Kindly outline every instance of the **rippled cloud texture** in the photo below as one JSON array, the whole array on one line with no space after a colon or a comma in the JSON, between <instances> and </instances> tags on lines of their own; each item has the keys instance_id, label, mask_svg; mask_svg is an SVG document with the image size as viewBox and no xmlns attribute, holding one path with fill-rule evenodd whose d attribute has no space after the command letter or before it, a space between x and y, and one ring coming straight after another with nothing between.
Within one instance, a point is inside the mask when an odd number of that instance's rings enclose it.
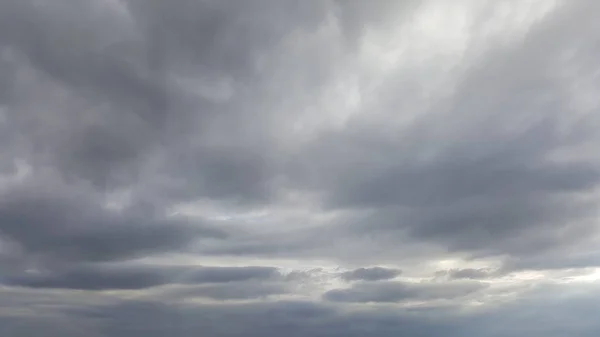
<instances>
[{"instance_id":1,"label":"rippled cloud texture","mask_svg":"<svg viewBox=\"0 0 600 337\"><path fill-rule=\"evenodd\" d=\"M600 261L598 215L600 172L600 15L600 2L588 0L425 0L258 0L248 1L218 0L0 0L0 336L216 337L441 336L598 336Z\"/></svg>"}]
</instances>

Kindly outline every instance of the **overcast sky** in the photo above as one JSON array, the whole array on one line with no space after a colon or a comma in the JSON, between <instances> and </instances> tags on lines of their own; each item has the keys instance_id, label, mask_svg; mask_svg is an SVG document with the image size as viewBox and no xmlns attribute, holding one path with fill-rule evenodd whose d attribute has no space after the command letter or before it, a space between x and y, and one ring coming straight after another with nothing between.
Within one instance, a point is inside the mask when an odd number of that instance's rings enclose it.
<instances>
[{"instance_id":1,"label":"overcast sky","mask_svg":"<svg viewBox=\"0 0 600 337\"><path fill-rule=\"evenodd\" d=\"M193 337L326 337L599 336L600 229L597 222L600 197L600 2L591 0L0 0L0 335L8 337Z\"/></svg>"}]
</instances>

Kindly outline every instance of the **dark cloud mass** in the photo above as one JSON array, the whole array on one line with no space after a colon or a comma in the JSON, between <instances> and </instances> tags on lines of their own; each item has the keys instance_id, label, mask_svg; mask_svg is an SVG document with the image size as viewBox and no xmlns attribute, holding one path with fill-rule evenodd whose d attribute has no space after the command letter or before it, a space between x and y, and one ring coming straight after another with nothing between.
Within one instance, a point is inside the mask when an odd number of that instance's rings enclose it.
<instances>
[{"instance_id":1,"label":"dark cloud mass","mask_svg":"<svg viewBox=\"0 0 600 337\"><path fill-rule=\"evenodd\" d=\"M593 316L600 262L598 219L600 168L599 32L598 3L584 0L437 1L283 0L232 1L228 0L0 0L0 336L8 336L347 336L598 336L600 326Z\"/></svg>"},{"instance_id":2,"label":"dark cloud mass","mask_svg":"<svg viewBox=\"0 0 600 337\"><path fill-rule=\"evenodd\" d=\"M17 188L8 190L2 197L0 208L0 230L4 239L18 245L25 258L40 259L58 263L72 261L110 261L145 256L149 254L179 250L201 238L221 238L227 236L223 230L209 224L191 223L187 220L143 214L139 211L113 212L98 207L94 199L78 191L58 189L47 190L56 187L52 184L44 185L36 185L21 189Z\"/></svg>"}]
</instances>

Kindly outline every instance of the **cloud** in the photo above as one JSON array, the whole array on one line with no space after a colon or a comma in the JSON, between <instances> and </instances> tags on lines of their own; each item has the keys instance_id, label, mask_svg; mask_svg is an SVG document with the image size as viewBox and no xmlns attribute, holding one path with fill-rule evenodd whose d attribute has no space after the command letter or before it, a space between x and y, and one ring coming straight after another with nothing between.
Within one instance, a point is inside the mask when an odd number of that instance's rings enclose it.
<instances>
[{"instance_id":1,"label":"cloud","mask_svg":"<svg viewBox=\"0 0 600 337\"><path fill-rule=\"evenodd\" d=\"M477 268L479 269L471 268L464 269L453 269L442 272L448 275L449 278L454 279L484 279L492 277L497 275L497 271L492 270L484 268Z\"/></svg>"},{"instance_id":2,"label":"cloud","mask_svg":"<svg viewBox=\"0 0 600 337\"><path fill-rule=\"evenodd\" d=\"M430 283L415 283L387 281L389 282L369 283L362 283L356 284L347 289L336 289L328 291L323 295L324 299L335 302L355 302L359 303L380 302L396 302L412 300L454 299L466 296L483 289L487 286L485 283L477 282L457 282L444 284Z\"/></svg>"},{"instance_id":3,"label":"cloud","mask_svg":"<svg viewBox=\"0 0 600 337\"><path fill-rule=\"evenodd\" d=\"M254 3L205 0L96 0L66 1L0 0L0 285L0 327L11 321L22 325L13 335L77 335L83 330L103 336L169 335L330 336L551 335L597 335L598 327L583 311L595 308L582 297L598 292L586 283L598 280L598 208L600 175L598 97L598 4L588 1L372 1L367 5L359 0L290 1L258 0Z\"/></svg>"},{"instance_id":4,"label":"cloud","mask_svg":"<svg viewBox=\"0 0 600 337\"><path fill-rule=\"evenodd\" d=\"M206 284L198 286L187 287L180 289L175 289L171 291L166 291L156 296L159 298L167 298L171 301L175 299L210 299L222 301L235 300L250 300L265 299L271 296L289 294L292 290L289 285L279 282L271 282L259 279L258 281L243 281L214 284Z\"/></svg>"},{"instance_id":5,"label":"cloud","mask_svg":"<svg viewBox=\"0 0 600 337\"><path fill-rule=\"evenodd\" d=\"M199 305L188 308L174 307L153 303L130 303L99 309L100 315L111 324L102 331L113 336L120 336L126 334L147 334L151 336L161 336L172 333L177 333L183 336L191 336L199 330L209 334L229 336L244 334L250 336L289 334L293 336L309 335L322 336L360 336L365 332L376 331L383 336L392 336L394 332L402 331L407 334L420 333L433 336L449 323L439 321L430 326L427 320L413 320L408 317L399 317L389 312L355 312L345 313L338 308L316 303L297 301L279 301L274 303L252 304L205 305ZM241 325L223 324L228 321L236 321ZM140 322L152 317L145 325Z\"/></svg>"},{"instance_id":6,"label":"cloud","mask_svg":"<svg viewBox=\"0 0 600 337\"><path fill-rule=\"evenodd\" d=\"M329 304L300 301L278 301L267 303L200 304L183 306L147 301L136 301L118 302L79 309L71 307L63 312L77 318L80 325L92 327L89 332L114 336L144 334L159 336L171 334L191 336L199 330L216 335L235 336L242 332L247 336L278 335L285 332L294 336L308 335L323 336L358 336L371 332L385 336L410 335L419 334L425 336L459 336L471 333L488 334L492 336L509 336L519 330L541 335L574 331L583 336L592 336L598 328L592 312L598 305L587 297L566 291L565 286L547 285L531 291L523 297L522 302L475 312L457 313L451 309L440 310L429 308L417 310L383 307L371 307L357 310L344 303L345 307ZM560 315L561 319L540 324L548 315ZM554 296L548 295L547 291L554 291ZM65 330L74 328L66 325ZM18 318L26 321L32 318Z\"/></svg>"},{"instance_id":7,"label":"cloud","mask_svg":"<svg viewBox=\"0 0 600 337\"><path fill-rule=\"evenodd\" d=\"M8 278L3 282L8 285L35 288L47 288L93 290L129 290L142 289L170 284L195 284L241 282L253 280L261 280L265 281L276 278L278 274L276 268L266 267L197 267L175 266L156 266L119 264L117 265L96 265L75 267L65 270L43 272L32 272Z\"/></svg>"},{"instance_id":8,"label":"cloud","mask_svg":"<svg viewBox=\"0 0 600 337\"><path fill-rule=\"evenodd\" d=\"M584 239L589 228L585 221L594 213L592 204L577 199L572 195L592 193L598 182L598 161L589 157L578 161L558 162L549 158L555 153L584 140L593 141L594 137L583 130L586 123L594 123L592 115L582 118L581 122L566 130L560 121L569 102L560 82L546 84L546 88L514 101L509 113L502 108L503 97L512 95L514 88L523 85L535 86L554 65L551 58L543 62L536 62L528 43L523 48L498 52L479 68L473 68L456 90L457 94L443 107L438 107L442 112L420 118L406 130L398 129L400 136L377 131L384 124L333 133L315 143L315 151L300 160L320 165L314 171L319 173L306 181L322 191L335 207L364 209L365 216L357 221L356 231L360 233L378 231L400 237L405 234L416 239L437 242L454 250L464 250L487 254L527 254L561 244L553 232L564 230L567 237ZM527 39L545 41L547 35L557 28L544 26L533 29ZM511 69L528 68L527 73L515 74ZM553 101L543 101L547 94L553 97ZM349 154L340 158L335 153ZM393 146L402 141L402 147Z\"/></svg>"},{"instance_id":9,"label":"cloud","mask_svg":"<svg viewBox=\"0 0 600 337\"><path fill-rule=\"evenodd\" d=\"M160 216L134 210L123 212L112 211L98 206L98 200L83 191L64 189L59 185L51 184L31 184L8 190L0 196L0 231L5 239L19 247L22 255L33 260L47 260L52 263L87 261L106 261L128 259L164 252L179 250L203 238L223 238L227 235L225 231L212 225L194 222L181 218Z\"/></svg>"},{"instance_id":10,"label":"cloud","mask_svg":"<svg viewBox=\"0 0 600 337\"><path fill-rule=\"evenodd\" d=\"M598 184L598 158L589 152L572 159L562 159L569 150L598 141L588 126L598 124L590 110L575 112L573 98L565 81L579 81L559 75L561 50L571 50L570 42L563 40L558 44L553 34L564 36L576 33L565 30L563 23L572 12L565 10L532 27L522 44L492 49L465 71L461 80L455 84L450 98L431 103L431 108L401 127L390 126L387 119L368 122L367 114L358 117L341 130L334 130L318 137L297 162L313 168L299 174L302 184L315 191L333 207L359 215L352 219L341 219L337 237L376 235L381 245L386 238L395 237L397 242L415 240L438 244L455 252L467 252L477 256L528 256L563 247L578 242L582 244L595 235L591 222L595 215L595 191ZM571 120L565 119L565 110L578 115ZM580 66L594 68L593 63L582 62ZM372 108L387 111L388 106L377 106Z\"/></svg>"},{"instance_id":11,"label":"cloud","mask_svg":"<svg viewBox=\"0 0 600 337\"><path fill-rule=\"evenodd\" d=\"M392 269L380 267L370 267L368 268L359 268L351 271L345 272L341 274L342 279L349 281L355 281L359 280L370 281L377 281L391 279L401 274L401 270L396 269Z\"/></svg>"}]
</instances>

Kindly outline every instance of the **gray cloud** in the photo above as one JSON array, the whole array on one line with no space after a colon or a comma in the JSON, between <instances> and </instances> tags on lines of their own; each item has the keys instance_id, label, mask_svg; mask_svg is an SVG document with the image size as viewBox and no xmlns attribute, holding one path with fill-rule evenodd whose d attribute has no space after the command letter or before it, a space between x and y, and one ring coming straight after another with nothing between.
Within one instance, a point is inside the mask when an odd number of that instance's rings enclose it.
<instances>
[{"instance_id":1,"label":"gray cloud","mask_svg":"<svg viewBox=\"0 0 600 337\"><path fill-rule=\"evenodd\" d=\"M405 128L386 127L385 121L369 123L359 117L344 130L327 133L315 140L298 162L307 171L298 171L303 185L322 193L332 207L348 210L365 210L350 230L362 235L380 232L383 236L394 235L400 240L407 235L415 239L438 243L455 251L469 251L479 255L527 255L585 239L593 231L587 222L596 210L594 204L573 197L593 192L599 181L598 158L593 155L567 161L552 160L557 154L581 144L598 142L592 131L599 121L590 110L568 125L564 117L565 111L571 111L574 103L563 79L547 75L558 71L560 51L574 48L566 37L572 34L590 34L587 30L568 29L562 24L574 13L566 10L533 27L522 44L504 48L493 49L475 66L468 68L450 98L433 103L433 108ZM596 63L582 60L580 67L593 69ZM340 227L341 235L349 235L346 219ZM586 52L582 51L574 58L585 58ZM384 111L391 108L386 105L375 107Z\"/></svg>"},{"instance_id":2,"label":"gray cloud","mask_svg":"<svg viewBox=\"0 0 600 337\"><path fill-rule=\"evenodd\" d=\"M273 295L282 295L291 293L291 289L281 282L270 282L261 279L257 282L233 282L218 284L208 284L169 291L164 294L158 295L162 298L168 298L169 300L178 299L199 299L206 298L223 301L232 300L249 300L264 299Z\"/></svg>"},{"instance_id":3,"label":"gray cloud","mask_svg":"<svg viewBox=\"0 0 600 337\"><path fill-rule=\"evenodd\" d=\"M16 94L19 99L14 102L9 116L11 124L27 130L30 138L22 140L19 146L29 144L40 147L40 152L33 150L34 158L59 167L62 174L68 177L88 179L99 185L114 184L124 173L129 180L133 173L128 167L140 168L136 161L141 159L142 151L155 140L157 131L163 127L166 88L162 87L121 56L112 54L108 47L131 35L131 27L119 17L112 14L107 6L95 6L90 2L83 2L74 7L62 0L51 6L37 6L31 1L8 1L3 4L4 23L7 27L3 43L4 49L14 51L19 57L19 73L30 75L22 79ZM42 116L36 103L27 103L41 91L46 89L46 110ZM56 95L57 89L62 89L67 98L66 102ZM55 118L61 119L61 123L48 122ZM77 16L69 15L71 9L77 11ZM31 77L41 79L32 82Z\"/></svg>"},{"instance_id":4,"label":"gray cloud","mask_svg":"<svg viewBox=\"0 0 600 337\"><path fill-rule=\"evenodd\" d=\"M367 268L359 268L351 271L345 272L341 274L342 279L349 281L355 281L359 280L370 281L376 281L390 279L394 278L401 274L401 270L379 267L371 267Z\"/></svg>"},{"instance_id":5,"label":"gray cloud","mask_svg":"<svg viewBox=\"0 0 600 337\"><path fill-rule=\"evenodd\" d=\"M597 205L600 176L598 97L598 4L581 0L550 2L530 1L478 2L412 1L299 1L93 0L69 1L1 0L0 5L0 285L0 329L10 322L22 324L12 335L63 335L138 336L193 335L222 336L403 336L597 335L598 327L588 314L596 308L572 290L594 277L598 259ZM528 289L521 276L533 270L538 277ZM571 285L539 286L559 281L568 271ZM422 279L441 269L434 281L405 281ZM273 267L191 267L200 265ZM580 293L595 294L598 290L587 287ZM561 306L557 298L568 299L569 305Z\"/></svg>"},{"instance_id":6,"label":"gray cloud","mask_svg":"<svg viewBox=\"0 0 600 337\"><path fill-rule=\"evenodd\" d=\"M197 267L175 266L156 266L119 264L117 265L95 265L72 267L65 270L32 272L8 278L2 282L8 285L35 288L82 289L88 290L133 289L141 289L170 284L194 284L240 282L255 280L265 280L274 279L278 276L277 269L270 267ZM214 292L225 291L215 287Z\"/></svg>"},{"instance_id":7,"label":"gray cloud","mask_svg":"<svg viewBox=\"0 0 600 337\"><path fill-rule=\"evenodd\" d=\"M571 87L581 85L582 80L562 75L564 62L577 62L579 69L594 70L595 62L586 56L590 51L573 42L569 36L594 34L582 26L565 25L576 16L592 24L592 19L582 13L583 4L567 5L530 28L522 43L489 47L463 70L449 95L432 102L423 102L428 108L407 125L397 127L388 122L395 114L405 84L390 81L382 95L386 98L365 107L340 128L315 133L285 165L288 188L315 195L323 203L321 210L345 212L335 230L331 227L293 231L294 235L285 234L275 240L255 237L250 240L203 251L204 253L240 255L299 254L330 256L346 260L363 259L360 263L377 263L382 256L393 262L397 254L410 255L412 251L404 251L405 242L431 244L454 253L466 252L474 257L491 256L512 256L518 258L568 250L578 245L589 245L596 236L594 227L590 225L596 211L594 193L599 181L599 158L589 150L598 140L594 131L599 121L591 108L577 108ZM328 249L326 236L336 236L336 249ZM371 258L364 255L380 249L387 252ZM377 244L371 245L364 237L376 237ZM562 57L566 50L572 51L570 60ZM367 111L378 111L380 119L374 118Z\"/></svg>"},{"instance_id":8,"label":"gray cloud","mask_svg":"<svg viewBox=\"0 0 600 337\"><path fill-rule=\"evenodd\" d=\"M356 302L360 303L377 302L398 302L410 300L453 299L463 297L488 287L485 283L475 282L428 283L419 283L399 282L387 281L389 282L367 283L358 283L347 289L336 289L328 291L323 295L324 299L335 302Z\"/></svg>"},{"instance_id":9,"label":"gray cloud","mask_svg":"<svg viewBox=\"0 0 600 337\"><path fill-rule=\"evenodd\" d=\"M376 332L384 336L392 336L400 332L408 335L418 333L428 336L435 336L452 323L439 321L433 324L427 319L413 319L409 316L400 316L387 312L356 312L344 313L338 308L312 302L281 301L273 303L218 305L201 305L188 308L173 307L152 303L129 303L109 308L101 308L99 313L91 314L92 317L100 315L110 323L103 331L114 336L144 334L151 336L161 336L172 333L177 333L183 336L191 336L199 330L212 335L235 336L241 334L253 336L288 334L292 336L312 335L317 336L360 336L367 332ZM233 320L241 325L221 324ZM153 318L145 324L139 324L149 318Z\"/></svg>"},{"instance_id":10,"label":"gray cloud","mask_svg":"<svg viewBox=\"0 0 600 337\"><path fill-rule=\"evenodd\" d=\"M498 275L498 271L485 268L466 268L464 269L454 269L443 271L443 274L446 274L449 278L454 279L486 279Z\"/></svg>"},{"instance_id":11,"label":"gray cloud","mask_svg":"<svg viewBox=\"0 0 600 337\"><path fill-rule=\"evenodd\" d=\"M115 212L103 209L97 205L95 200L88 195L74 190L60 190L55 184L32 185L22 189L14 189L0 197L0 231L4 237L19 247L21 253L32 259L56 263L71 261L105 261L127 259L180 249L203 238L224 238L227 234L223 230L211 225L193 222L183 219L156 216L138 211L124 212Z\"/></svg>"},{"instance_id":12,"label":"gray cloud","mask_svg":"<svg viewBox=\"0 0 600 337\"><path fill-rule=\"evenodd\" d=\"M2 327L17 336L27 333L38 334L46 327L48 332L63 332L86 331L87 335L134 336L144 334L155 336L178 334L182 336L192 336L201 330L208 334L231 336L239 335L242 328L231 323L240 321L246 336L278 335L285 333L294 336L308 335L313 336L360 336L371 332L386 336L420 335L427 336L458 336L475 333L497 337L508 337L521 330L536 335L547 335L552 336L573 331L582 336L593 336L598 330L594 314L598 302L580 294L564 294L564 287L548 286L533 290L519 302L500 308L494 308L465 315L455 315L443 310L426 309L413 311L404 309L371 308L367 310L354 311L320 303L285 301L267 303L176 306L154 302L128 301L89 305L76 305L53 310L56 316L51 319L32 316L18 316L1 320ZM547 322L548 315L559 315L561 319ZM548 295L548 291L562 295L557 296ZM20 299L29 297L21 294Z\"/></svg>"}]
</instances>

